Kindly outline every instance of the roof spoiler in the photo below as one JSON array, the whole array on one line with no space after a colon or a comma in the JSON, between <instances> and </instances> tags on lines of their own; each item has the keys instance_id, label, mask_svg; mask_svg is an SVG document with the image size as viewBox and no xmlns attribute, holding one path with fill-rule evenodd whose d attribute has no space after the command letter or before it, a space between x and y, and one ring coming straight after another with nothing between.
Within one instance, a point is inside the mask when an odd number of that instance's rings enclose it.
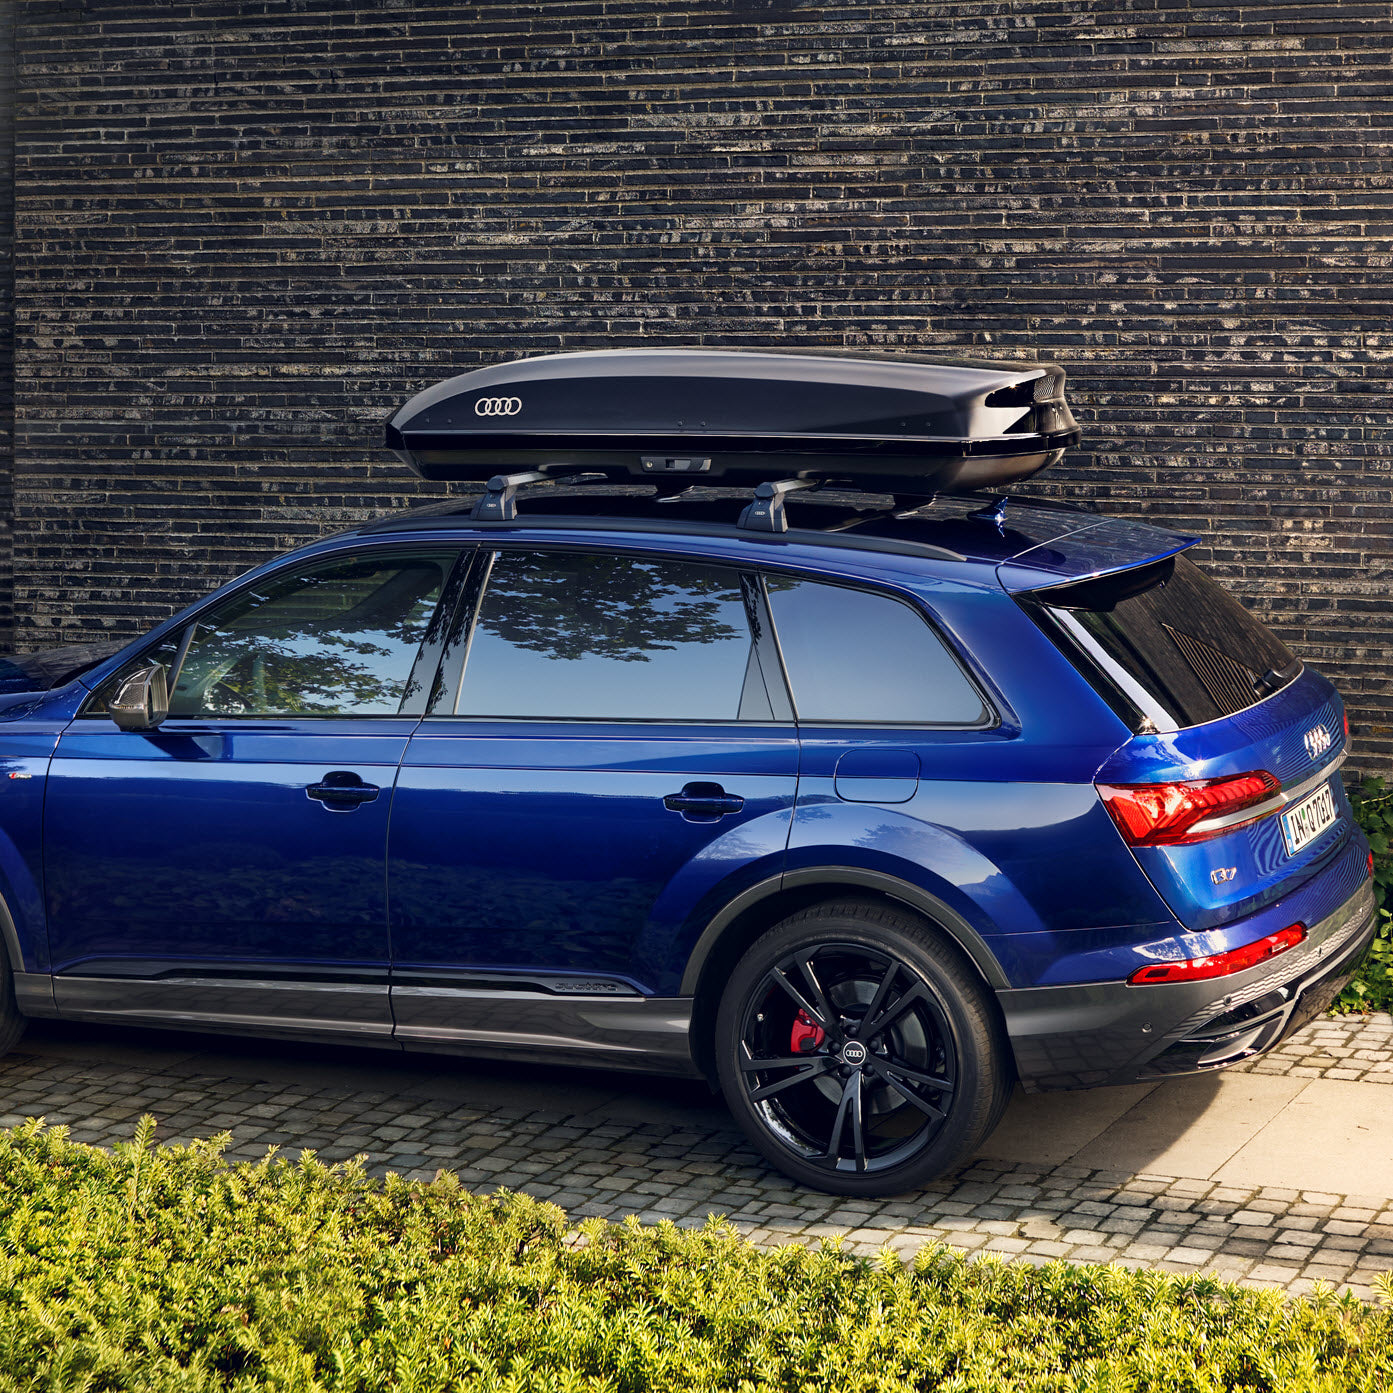
<instances>
[{"instance_id":1,"label":"roof spoiler","mask_svg":"<svg viewBox=\"0 0 1393 1393\"><path fill-rule=\"evenodd\" d=\"M386 427L386 446L426 480L483 481L510 469L552 476L567 469L601 473L612 479L653 481L668 490L703 483L748 487L790 478L833 481L864 489L916 496L1003 489L1051 465L1081 435L1064 399L1065 372L1051 364L1018 364L693 349L633 349L570 353L518 360L471 371L420 392L396 412Z\"/></svg>"}]
</instances>

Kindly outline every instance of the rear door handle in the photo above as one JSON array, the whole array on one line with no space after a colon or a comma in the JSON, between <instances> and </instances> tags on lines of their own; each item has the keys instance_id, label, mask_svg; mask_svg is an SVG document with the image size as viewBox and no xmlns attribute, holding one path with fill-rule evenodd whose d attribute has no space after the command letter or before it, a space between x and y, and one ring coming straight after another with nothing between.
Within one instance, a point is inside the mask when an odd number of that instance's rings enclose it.
<instances>
[{"instance_id":1,"label":"rear door handle","mask_svg":"<svg viewBox=\"0 0 1393 1393\"><path fill-rule=\"evenodd\" d=\"M351 812L361 805L375 800L381 791L378 786L365 784L357 774L350 771L334 771L327 774L321 782L307 787L305 791L308 798L320 802L331 811Z\"/></svg>"},{"instance_id":2,"label":"rear door handle","mask_svg":"<svg viewBox=\"0 0 1393 1393\"><path fill-rule=\"evenodd\" d=\"M737 795L728 794L718 783L693 782L688 784L679 792L665 796L663 800L666 809L680 813L688 821L714 821L725 815L738 812L744 807L744 798Z\"/></svg>"}]
</instances>

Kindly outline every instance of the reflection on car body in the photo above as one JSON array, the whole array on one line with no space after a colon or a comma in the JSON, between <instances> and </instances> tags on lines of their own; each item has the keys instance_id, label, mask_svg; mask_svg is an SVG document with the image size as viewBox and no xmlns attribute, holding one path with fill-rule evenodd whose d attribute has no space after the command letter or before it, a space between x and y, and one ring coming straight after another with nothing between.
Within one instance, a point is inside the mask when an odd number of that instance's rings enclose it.
<instances>
[{"instance_id":1,"label":"reflection on car body","mask_svg":"<svg viewBox=\"0 0 1393 1393\"><path fill-rule=\"evenodd\" d=\"M166 1025L706 1075L765 1156L802 1182L845 1193L890 1193L919 1185L970 1155L994 1126L1014 1079L1033 1089L1078 1087L1222 1067L1268 1048L1334 996L1373 934L1369 855L1338 780L1348 736L1338 695L1183 554L1194 538L1053 505L934 491L1028 477L1078 435L1050 365L947 365L708 353L565 356L482 370L425 393L393 418L390 443L423 472L484 482L486 493L374 522L268 562L125 647L0 668L0 923L7 943L0 1043L14 1040L26 1015ZM707 403L705 432L678 429L662 412L698 392ZM521 403L503 423L471 406L496 397Z\"/></svg>"}]
</instances>

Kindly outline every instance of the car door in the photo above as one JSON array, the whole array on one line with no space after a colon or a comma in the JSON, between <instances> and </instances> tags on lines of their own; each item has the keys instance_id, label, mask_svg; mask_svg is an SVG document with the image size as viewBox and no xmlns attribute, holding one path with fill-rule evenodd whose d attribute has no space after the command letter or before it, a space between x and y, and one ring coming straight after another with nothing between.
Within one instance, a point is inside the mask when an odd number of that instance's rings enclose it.
<instances>
[{"instance_id":1,"label":"car door","mask_svg":"<svg viewBox=\"0 0 1393 1393\"><path fill-rule=\"evenodd\" d=\"M447 650L437 703L410 742L399 777L389 848L394 1010L399 1038L432 1042L609 1048L599 1009L582 1019L561 998L622 998L675 996L685 955L681 938L702 908L780 871L797 782L797 741L752 581L733 567L634 552L501 547L479 555L465 593L458 635ZM636 1027L633 1048L648 1048Z\"/></svg>"},{"instance_id":2,"label":"car door","mask_svg":"<svg viewBox=\"0 0 1393 1393\"><path fill-rule=\"evenodd\" d=\"M427 700L423 672L434 672L442 636L436 614L459 555L456 547L405 548L399 544L298 562L257 579L211 609L152 654L143 654L105 683L60 738L49 773L44 822L45 891L56 1004L64 1017L148 1017L214 1028L390 1035L385 876L386 836L397 765ZM130 670L155 658L170 676L170 716L153 732L122 731L106 712L106 700Z\"/></svg>"},{"instance_id":3,"label":"car door","mask_svg":"<svg viewBox=\"0 0 1393 1393\"><path fill-rule=\"evenodd\" d=\"M954 830L999 821L999 783L981 782L983 745L997 742L997 719L981 690L921 610L884 592L807 577L770 573L763 578L773 624L798 718L801 750L801 778L790 848L790 875L796 879L817 867L843 862L863 871L918 875L921 867L970 881L995 872Z\"/></svg>"}]
</instances>

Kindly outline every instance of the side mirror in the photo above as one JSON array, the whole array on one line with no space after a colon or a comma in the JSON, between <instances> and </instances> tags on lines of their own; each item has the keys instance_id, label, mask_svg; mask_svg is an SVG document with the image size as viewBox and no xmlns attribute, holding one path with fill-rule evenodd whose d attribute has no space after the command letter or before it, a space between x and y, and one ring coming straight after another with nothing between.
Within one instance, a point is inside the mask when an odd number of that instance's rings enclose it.
<instances>
[{"instance_id":1,"label":"side mirror","mask_svg":"<svg viewBox=\"0 0 1393 1393\"><path fill-rule=\"evenodd\" d=\"M168 717L169 700L166 675L162 664L152 664L129 675L121 682L108 703L108 712L115 723L124 731L153 731Z\"/></svg>"}]
</instances>

